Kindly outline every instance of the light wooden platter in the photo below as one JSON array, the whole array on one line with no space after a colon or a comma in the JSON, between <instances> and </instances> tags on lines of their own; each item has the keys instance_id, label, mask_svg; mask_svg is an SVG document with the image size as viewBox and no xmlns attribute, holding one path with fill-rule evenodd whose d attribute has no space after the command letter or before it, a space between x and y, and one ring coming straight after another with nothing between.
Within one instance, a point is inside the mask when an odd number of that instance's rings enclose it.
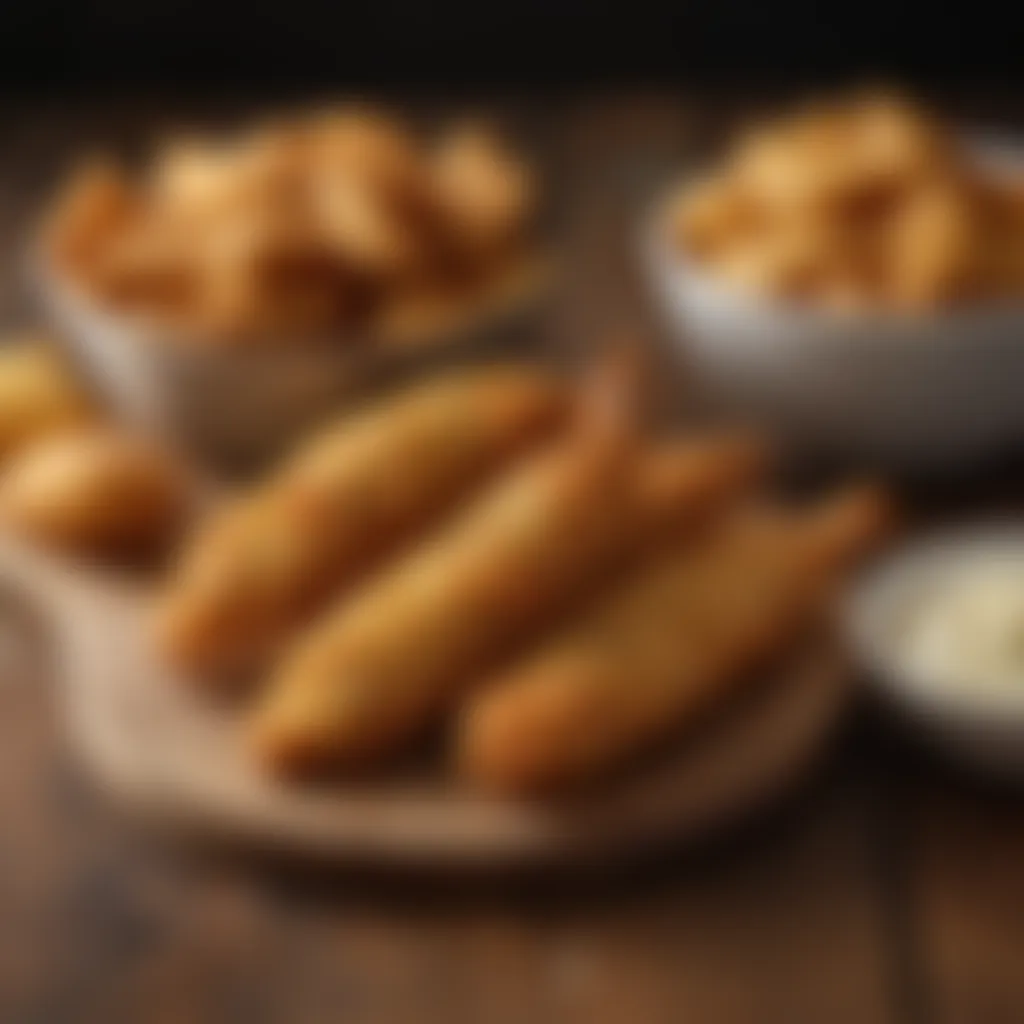
<instances>
[{"instance_id":1,"label":"light wooden platter","mask_svg":"<svg viewBox=\"0 0 1024 1024\"><path fill-rule=\"evenodd\" d=\"M833 649L809 650L784 671L749 687L740 699L667 751L620 778L566 802L533 805L495 800L467 790L438 768L415 767L383 779L360 779L318 788L288 787L262 776L243 755L237 739L237 714L227 707L210 705L159 662L146 642L146 591L141 585L69 565L0 536L0 578L34 603L47 619L57 671L58 696L70 739L86 768L104 789L137 813L209 838L239 840L284 852L343 862L442 867L512 867L614 860L657 844L695 838L765 803L795 779L821 745L847 705L851 690L849 671Z\"/></svg>"}]
</instances>

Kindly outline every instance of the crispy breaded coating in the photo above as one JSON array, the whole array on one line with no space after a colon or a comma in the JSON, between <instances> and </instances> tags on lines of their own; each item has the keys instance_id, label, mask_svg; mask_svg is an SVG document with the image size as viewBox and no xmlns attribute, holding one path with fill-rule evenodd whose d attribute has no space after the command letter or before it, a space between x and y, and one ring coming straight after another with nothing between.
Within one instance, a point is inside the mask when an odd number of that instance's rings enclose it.
<instances>
[{"instance_id":1,"label":"crispy breaded coating","mask_svg":"<svg viewBox=\"0 0 1024 1024\"><path fill-rule=\"evenodd\" d=\"M394 755L435 721L496 657L545 628L604 581L611 570L746 486L760 471L762 453L745 438L729 438L636 451L570 438L501 480L438 537L428 541L346 603L328 612L284 659L250 725L256 754L276 772L299 772L325 766L373 763Z\"/></svg>"},{"instance_id":2,"label":"crispy breaded coating","mask_svg":"<svg viewBox=\"0 0 1024 1024\"><path fill-rule=\"evenodd\" d=\"M479 785L505 794L555 790L592 780L683 727L710 704L727 696L758 663L780 652L804 630L849 562L879 538L889 515L885 502L875 490L847 492L806 514L740 512L722 522L708 542L666 550L540 648L480 688L461 714L455 754L462 772Z\"/></svg>"},{"instance_id":3,"label":"crispy breaded coating","mask_svg":"<svg viewBox=\"0 0 1024 1024\"><path fill-rule=\"evenodd\" d=\"M562 386L546 373L525 369L495 367L462 372L415 387L323 431L257 489L220 512L187 549L164 594L159 619L160 646L173 662L197 670L215 670L221 666L244 665L274 647L333 593L344 588L382 556L465 496L470 488L556 424L565 406Z\"/></svg>"}]
</instances>

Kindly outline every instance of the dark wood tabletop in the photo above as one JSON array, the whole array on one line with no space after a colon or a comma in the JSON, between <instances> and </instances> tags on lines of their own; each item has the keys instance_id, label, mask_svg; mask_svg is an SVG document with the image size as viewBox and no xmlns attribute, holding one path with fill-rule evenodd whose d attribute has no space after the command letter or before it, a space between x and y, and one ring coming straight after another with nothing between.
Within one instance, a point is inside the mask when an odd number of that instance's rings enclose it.
<instances>
[{"instance_id":1,"label":"dark wood tabletop","mask_svg":"<svg viewBox=\"0 0 1024 1024\"><path fill-rule=\"evenodd\" d=\"M317 870L184 846L125 820L90 787L65 748L53 708L45 631L17 601L0 592L0 1021L4 1024L200 1024L320 1024L540 1024L577 1021L593 1024L890 1024L1015 1024L1024 1020L1024 799L958 773L921 748L879 709L864 701L812 773L780 803L694 849L672 850L605 874L463 878ZM560 204L569 263L564 295L550 329L581 334L610 322L649 323L633 260L637 216L673 168L751 105L749 99L635 96L504 102L503 109L545 156ZM108 142L139 143L180 120L226 117L236 101L121 99L0 104L0 308L11 323L32 313L18 274L18 239L43 192L72 152ZM1002 493L1013 482L1005 475L978 488ZM1005 119L1009 105L988 101L980 110Z\"/></svg>"}]
</instances>

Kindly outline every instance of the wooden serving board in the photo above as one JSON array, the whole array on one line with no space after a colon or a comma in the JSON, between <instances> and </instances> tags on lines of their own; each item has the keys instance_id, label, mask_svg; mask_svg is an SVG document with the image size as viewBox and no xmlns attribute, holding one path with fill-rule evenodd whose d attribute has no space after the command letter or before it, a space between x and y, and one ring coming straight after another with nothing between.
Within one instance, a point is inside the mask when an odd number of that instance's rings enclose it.
<instances>
[{"instance_id":1,"label":"wooden serving board","mask_svg":"<svg viewBox=\"0 0 1024 1024\"><path fill-rule=\"evenodd\" d=\"M37 605L52 632L59 698L70 739L86 768L109 794L147 817L217 840L241 840L281 851L346 862L443 867L505 867L612 860L662 842L696 837L763 803L795 778L824 740L846 706L851 692L850 673L832 648L809 651L784 672L748 688L742 697L672 748L620 778L560 803L518 803L490 799L459 785L440 768L414 767L381 779L362 779L311 788L290 787L263 776L241 753L233 710L209 703L160 663L146 642L146 590L142 585L73 566L0 536L0 577Z\"/></svg>"}]
</instances>

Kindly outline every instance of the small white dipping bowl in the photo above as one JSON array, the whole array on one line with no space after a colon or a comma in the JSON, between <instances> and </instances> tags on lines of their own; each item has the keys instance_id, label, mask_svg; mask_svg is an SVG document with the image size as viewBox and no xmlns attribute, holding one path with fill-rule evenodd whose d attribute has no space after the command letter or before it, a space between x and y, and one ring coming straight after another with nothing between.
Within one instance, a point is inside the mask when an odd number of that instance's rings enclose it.
<instances>
[{"instance_id":1,"label":"small white dipping bowl","mask_svg":"<svg viewBox=\"0 0 1024 1024\"><path fill-rule=\"evenodd\" d=\"M907 654L907 629L913 613L941 587L952 586L965 572L994 559L1019 563L1024 587L1024 525L997 522L940 532L911 544L882 561L859 581L847 602L845 620L849 640L878 692L955 760L1005 777L1024 778L1024 681L1019 689L989 687L967 679L956 682L926 677Z\"/></svg>"},{"instance_id":2,"label":"small white dipping bowl","mask_svg":"<svg viewBox=\"0 0 1024 1024\"><path fill-rule=\"evenodd\" d=\"M971 462L997 456L1024 441L1024 302L916 317L889 313L847 315L750 295L717 278L681 253L668 236L667 204L661 203L643 229L643 249L648 275L674 343L682 350L686 366L705 392L728 408L780 430L802 450L862 459L903 470L929 472L961 468ZM1007 147L976 146L985 163L1008 165Z\"/></svg>"}]
</instances>

